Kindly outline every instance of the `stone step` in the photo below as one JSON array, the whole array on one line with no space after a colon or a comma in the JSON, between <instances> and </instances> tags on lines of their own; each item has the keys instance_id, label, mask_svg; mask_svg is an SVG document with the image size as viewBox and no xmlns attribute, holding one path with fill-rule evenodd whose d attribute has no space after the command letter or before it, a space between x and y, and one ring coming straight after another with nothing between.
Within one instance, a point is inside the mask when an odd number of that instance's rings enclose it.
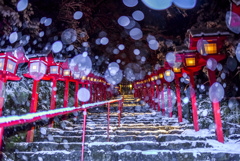
<instances>
[{"instance_id":1,"label":"stone step","mask_svg":"<svg viewBox=\"0 0 240 161\"><path fill-rule=\"evenodd\" d=\"M161 129L162 130L178 129L182 129L181 128L180 126L154 126L148 125L150 126L120 126L122 127L114 126L110 126L110 129L114 130L118 130L133 131L148 131L152 130L153 131ZM105 126L86 126L86 130L92 130L96 131L101 130L107 130L107 125L103 125ZM83 128L84 127L81 126L73 128L73 130L82 130Z\"/></svg>"},{"instance_id":2,"label":"stone step","mask_svg":"<svg viewBox=\"0 0 240 161\"><path fill-rule=\"evenodd\" d=\"M115 142L132 141L157 141L157 137L154 135L144 136L140 136L130 135L122 136L110 135L109 137L109 141L111 142ZM57 143L61 143L64 141L62 140L67 140L69 142L82 142L82 136L65 136L57 135L53 135L50 137L46 136L38 137L37 141L42 141L46 142L53 141ZM106 142L107 140L107 135L86 135L85 137L85 141L86 143L95 142Z\"/></svg>"},{"instance_id":3,"label":"stone step","mask_svg":"<svg viewBox=\"0 0 240 161\"><path fill-rule=\"evenodd\" d=\"M154 149L158 149L159 147L159 143L155 141L128 141L116 143L117 142L109 142L105 141L107 142L99 142L85 143L85 150L89 149L93 152L102 149L105 151L110 151L124 149L141 150ZM66 141L61 143L51 142L43 142L21 143L14 143L14 147L18 152L22 151L29 152L46 151L65 150L73 151L74 150L81 151L82 147L82 143L80 142L66 142Z\"/></svg>"},{"instance_id":4,"label":"stone step","mask_svg":"<svg viewBox=\"0 0 240 161\"><path fill-rule=\"evenodd\" d=\"M190 136L174 134L162 134L158 136L154 135L139 136L133 135L120 136L116 135L110 135L109 138L110 142L114 142L131 141L142 141L140 140L147 141L151 141L166 142L178 140L193 141L197 141L195 140L201 141L205 141L211 139L212 139L216 140L216 136L213 134L214 135L202 136ZM64 136L60 135L44 136L42 135L34 138L38 141L45 141L45 142L49 141L53 141L59 143L63 142L63 140L67 140L69 142L81 142L82 140L82 136ZM99 141L105 142L107 139L107 135L86 135L85 138L85 142L96 142L94 141L101 142Z\"/></svg>"},{"instance_id":5,"label":"stone step","mask_svg":"<svg viewBox=\"0 0 240 161\"><path fill-rule=\"evenodd\" d=\"M179 129L173 129L165 130L161 129L149 130L136 130L132 129L132 131L130 128L126 130L125 130L110 128L109 133L109 134L114 135L114 134L121 135L151 135L168 134L180 134L185 130ZM82 130L65 131L61 130L57 130L55 131L48 131L47 130L46 135L54 135L71 136L77 136L82 135ZM86 130L85 133L87 135L106 135L107 133L107 129L105 130ZM35 134L35 136L40 136L43 134L39 131L38 130Z\"/></svg>"},{"instance_id":6,"label":"stone step","mask_svg":"<svg viewBox=\"0 0 240 161\"><path fill-rule=\"evenodd\" d=\"M57 151L47 151L29 152L15 152L11 154L7 154L10 155L12 155L12 160L21 161L80 161L81 159L81 151L73 151L63 150L59 150ZM84 155L84 160L91 160L87 152L85 152Z\"/></svg>"},{"instance_id":7,"label":"stone step","mask_svg":"<svg viewBox=\"0 0 240 161\"><path fill-rule=\"evenodd\" d=\"M213 139L216 140L216 136L215 134L209 135L204 135L202 136L200 135L197 136L187 135L171 134L162 134L157 136L157 141L160 142L165 142L170 141L181 140L196 141L196 140L203 141L203 140L205 141L209 139Z\"/></svg>"},{"instance_id":8,"label":"stone step","mask_svg":"<svg viewBox=\"0 0 240 161\"><path fill-rule=\"evenodd\" d=\"M239 161L240 157L239 153L230 151L226 152L212 148L200 148L196 149L192 149L172 150L160 150L156 149L146 150L134 150L124 149L112 151L105 151L101 149L95 151L91 153L85 151L84 156L84 160L105 161L150 161L154 160L155 161L166 161L170 160L179 161L188 161L199 160L203 161L208 160L227 161L225 160L234 161ZM13 160L24 161L29 160L27 161L48 160L55 161L64 160L79 161L81 158L81 151L76 151L61 150L57 151L49 151L27 152L18 152L12 153Z\"/></svg>"},{"instance_id":9,"label":"stone step","mask_svg":"<svg viewBox=\"0 0 240 161\"><path fill-rule=\"evenodd\" d=\"M124 124L131 124L138 123L149 124L153 124L168 125L179 125L178 122L169 122L158 120L160 121L156 120L158 121L143 121L127 120L128 121L121 120L121 122L119 123ZM86 125L87 123L87 125L90 124L106 124L108 123L107 120L105 121L97 121L93 122L91 121L87 121ZM118 124L118 120L114 121L110 121L109 123L114 124ZM79 121L79 124L83 124L82 120L80 123Z\"/></svg>"},{"instance_id":10,"label":"stone step","mask_svg":"<svg viewBox=\"0 0 240 161\"><path fill-rule=\"evenodd\" d=\"M179 161L190 161L197 160L202 161L209 160L224 161L228 160L229 161L236 161L240 160L240 157L238 153L234 152L227 152L217 151L214 149L210 149L201 148L197 149L193 149L175 150L148 150L144 151L134 150L126 150L126 149L115 151L114 154L105 154L102 152L95 152L99 154L94 154L103 157L100 159L108 158L113 161L123 160L134 161L152 161L150 160L159 161L166 161L170 160Z\"/></svg>"},{"instance_id":11,"label":"stone step","mask_svg":"<svg viewBox=\"0 0 240 161\"><path fill-rule=\"evenodd\" d=\"M119 130L115 132L117 133L115 134L120 135L136 135L140 136L147 135L153 135L168 134L180 134L184 131L182 130L170 130L168 131L164 130L148 131L131 131Z\"/></svg>"}]
</instances>

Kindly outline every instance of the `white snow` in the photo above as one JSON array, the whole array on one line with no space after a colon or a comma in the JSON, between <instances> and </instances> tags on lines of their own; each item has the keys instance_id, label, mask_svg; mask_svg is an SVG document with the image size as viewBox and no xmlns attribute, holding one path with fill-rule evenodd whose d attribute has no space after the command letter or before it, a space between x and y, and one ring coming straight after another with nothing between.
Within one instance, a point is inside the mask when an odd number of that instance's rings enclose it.
<instances>
[{"instance_id":1,"label":"white snow","mask_svg":"<svg viewBox=\"0 0 240 161\"><path fill-rule=\"evenodd\" d=\"M184 136L187 135L195 137L203 136L207 136L214 135L207 129L202 129L196 132L195 130L191 129L186 129L188 130L184 130L183 133L180 134Z\"/></svg>"},{"instance_id":2,"label":"white snow","mask_svg":"<svg viewBox=\"0 0 240 161\"><path fill-rule=\"evenodd\" d=\"M112 103L116 101L119 101L123 98L119 98L119 99L112 100L100 102L95 103L91 103L85 104L79 107L69 107L63 108L52 110L44 111L33 113L29 113L24 115L18 116L16 115L4 117L0 117L0 124L9 123L7 122L21 121L22 123L30 121L33 119L39 120L43 118L46 118L46 115L52 115L60 113L59 115L64 112L66 112L70 113L76 110L78 111L82 110L86 108L91 108L97 106L104 105L102 104ZM41 118L38 118L39 117Z\"/></svg>"}]
</instances>

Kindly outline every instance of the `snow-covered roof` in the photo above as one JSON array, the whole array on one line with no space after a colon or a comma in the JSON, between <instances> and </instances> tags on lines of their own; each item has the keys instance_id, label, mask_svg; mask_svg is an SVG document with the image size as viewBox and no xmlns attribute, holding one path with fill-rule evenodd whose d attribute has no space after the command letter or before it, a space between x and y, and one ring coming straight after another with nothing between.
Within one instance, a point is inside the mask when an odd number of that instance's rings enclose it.
<instances>
[{"instance_id":1,"label":"snow-covered roof","mask_svg":"<svg viewBox=\"0 0 240 161\"><path fill-rule=\"evenodd\" d=\"M178 53L192 53L197 51L195 50L189 50L189 48L185 46L176 46L175 48L175 52Z\"/></svg>"},{"instance_id":2,"label":"snow-covered roof","mask_svg":"<svg viewBox=\"0 0 240 161\"><path fill-rule=\"evenodd\" d=\"M33 54L27 54L26 57L27 59L32 58L43 57L47 57L48 55L48 53L35 53Z\"/></svg>"},{"instance_id":3,"label":"snow-covered roof","mask_svg":"<svg viewBox=\"0 0 240 161\"><path fill-rule=\"evenodd\" d=\"M7 49L1 49L0 47L0 52L12 52L16 49L9 49L5 48Z\"/></svg>"},{"instance_id":4,"label":"snow-covered roof","mask_svg":"<svg viewBox=\"0 0 240 161\"><path fill-rule=\"evenodd\" d=\"M237 6L240 5L240 0L233 0L231 1L237 5Z\"/></svg>"},{"instance_id":5,"label":"snow-covered roof","mask_svg":"<svg viewBox=\"0 0 240 161\"><path fill-rule=\"evenodd\" d=\"M65 58L54 58L54 62L60 62L58 63L65 62L66 62L67 59Z\"/></svg>"},{"instance_id":6,"label":"snow-covered roof","mask_svg":"<svg viewBox=\"0 0 240 161\"><path fill-rule=\"evenodd\" d=\"M227 36L231 34L225 30L221 29L191 29L187 31L193 36L191 37L195 37L210 36Z\"/></svg>"}]
</instances>

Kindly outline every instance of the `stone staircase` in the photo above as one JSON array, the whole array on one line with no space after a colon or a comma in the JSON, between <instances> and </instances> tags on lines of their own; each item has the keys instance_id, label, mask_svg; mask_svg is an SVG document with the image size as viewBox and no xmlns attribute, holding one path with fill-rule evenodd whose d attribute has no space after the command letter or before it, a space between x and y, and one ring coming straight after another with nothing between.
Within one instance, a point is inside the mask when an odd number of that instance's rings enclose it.
<instances>
[{"instance_id":1,"label":"stone staircase","mask_svg":"<svg viewBox=\"0 0 240 161\"><path fill-rule=\"evenodd\" d=\"M217 143L215 135L208 132L208 130L202 130L198 132L193 132L193 126L186 121L179 124L177 118L173 118L163 117L160 112L151 111L145 112L129 112L134 111L135 105L139 106L132 96L126 96L125 98L120 128L118 125L118 121L117 104L111 106L110 123L110 131L109 142L107 142L107 113L103 111L99 112L89 110L87 117L85 144L84 160L89 161L164 161L172 160L175 161L210 160L223 161L227 160L232 161L240 161L240 151L237 151L236 147L231 150L228 144ZM22 142L10 142L11 146L6 145L4 149L3 160L32 161L78 161L81 159L82 139L82 128L83 116L81 115L77 121L69 120L60 122L58 128L52 128L42 127L35 132L34 142L30 143Z\"/></svg>"}]
</instances>

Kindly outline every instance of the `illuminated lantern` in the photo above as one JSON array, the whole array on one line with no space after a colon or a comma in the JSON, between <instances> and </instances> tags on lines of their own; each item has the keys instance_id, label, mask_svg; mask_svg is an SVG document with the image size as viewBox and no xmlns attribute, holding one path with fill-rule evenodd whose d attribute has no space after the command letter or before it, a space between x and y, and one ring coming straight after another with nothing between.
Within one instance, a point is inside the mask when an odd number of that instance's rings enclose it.
<instances>
[{"instance_id":1,"label":"illuminated lantern","mask_svg":"<svg viewBox=\"0 0 240 161\"><path fill-rule=\"evenodd\" d=\"M189 34L189 50L198 50L198 45L197 45L199 41L205 41L208 43L202 43L200 51L204 51L206 52L198 52L201 54L206 53L208 56L208 54L213 55L219 54L224 42L229 34L229 32L216 30L217 31L211 30L206 30L204 31L195 29L193 30L188 30Z\"/></svg>"},{"instance_id":2,"label":"illuminated lantern","mask_svg":"<svg viewBox=\"0 0 240 161\"><path fill-rule=\"evenodd\" d=\"M196 53L185 53L184 58L185 61L184 62L186 67L195 67L196 65Z\"/></svg>"},{"instance_id":3,"label":"illuminated lantern","mask_svg":"<svg viewBox=\"0 0 240 161\"><path fill-rule=\"evenodd\" d=\"M160 79L163 79L164 76L163 73L160 73L159 76Z\"/></svg>"},{"instance_id":4,"label":"illuminated lantern","mask_svg":"<svg viewBox=\"0 0 240 161\"><path fill-rule=\"evenodd\" d=\"M47 70L48 66L48 60L47 58L48 54L31 54L26 56L29 59L28 64L29 68L29 72L23 75L28 78L32 78L34 80L33 82L32 97L31 102L30 113L34 113L37 111L37 107L39 88L39 83L41 79L48 80L50 80L50 78L46 77ZM27 142L31 142L33 141L34 131L34 126L32 126L30 130L27 133Z\"/></svg>"},{"instance_id":5,"label":"illuminated lantern","mask_svg":"<svg viewBox=\"0 0 240 161\"><path fill-rule=\"evenodd\" d=\"M66 61L67 60L59 60L55 59L54 61L52 54L49 54L48 57L48 64L49 66L48 75L44 76L46 77L52 81L52 86L51 99L50 110L54 110L55 108L56 97L57 85L57 81L61 76L62 78L62 66L61 68L62 63ZM49 127L53 127L53 119L52 117L49 121ZM57 62L57 63L55 62L56 60Z\"/></svg>"},{"instance_id":6,"label":"illuminated lantern","mask_svg":"<svg viewBox=\"0 0 240 161\"><path fill-rule=\"evenodd\" d=\"M70 71L68 61L64 61L66 62L62 63L62 67L61 65L62 70L63 74L62 72L62 77L58 77L60 78L57 80L63 81L65 82L65 86L64 99L64 103L63 107L65 108L68 107L68 103L69 87L69 81L73 79L72 76L71 69ZM64 119L66 119L67 118L66 114L63 118ZM75 94L76 96L76 93Z\"/></svg>"},{"instance_id":7,"label":"illuminated lantern","mask_svg":"<svg viewBox=\"0 0 240 161\"><path fill-rule=\"evenodd\" d=\"M159 72L161 73L159 73L159 77L161 80L161 101L162 111L162 115L165 116L165 111L164 96L164 86L163 88L164 78L163 80L164 76L163 72L164 74L164 70L162 67ZM160 109L160 100L157 102L159 102L158 105ZM158 100L160 98L159 93L157 97L158 97ZM159 88L158 86L157 88Z\"/></svg>"},{"instance_id":8,"label":"illuminated lantern","mask_svg":"<svg viewBox=\"0 0 240 161\"><path fill-rule=\"evenodd\" d=\"M188 50L184 51L183 50L181 54L182 54L184 61L184 71L189 74L190 80L190 92L191 96L192 108L193 122L195 131L199 131L198 119L197 108L196 98L195 89L194 76L193 76L195 72L199 71L203 67L200 65L199 67L198 60L197 53L196 51Z\"/></svg>"},{"instance_id":9,"label":"illuminated lantern","mask_svg":"<svg viewBox=\"0 0 240 161\"><path fill-rule=\"evenodd\" d=\"M21 63L23 63L27 62L27 59L25 58L25 54L21 47L20 47L15 50L6 50L0 49L0 115L1 117L4 101L5 89L6 91L5 85L8 80L15 81L19 81L21 78L16 75L18 65ZM4 128L0 127L0 151L1 149L2 137L3 133L3 129Z\"/></svg>"},{"instance_id":10,"label":"illuminated lantern","mask_svg":"<svg viewBox=\"0 0 240 161\"><path fill-rule=\"evenodd\" d=\"M190 44L189 48L192 49L196 49L197 47L196 42L200 39L206 40L208 43L208 45L204 46L204 49L209 52L207 55L200 55L200 59L198 63L199 68L206 65L209 58L213 58L214 59L218 62L224 59L225 59L226 55L220 53L222 47L224 43L224 42L230 34L228 33L230 32L222 31L217 31L219 30L213 31L214 30L204 32L200 32L196 30L190 30ZM220 111L219 104L219 102L212 103L214 117L216 126L216 132L217 138L219 142L224 142L222 127ZM208 74L210 85L211 86L212 84L216 82L216 78L215 71L212 71L208 69ZM240 11L239 2L233 0L232 7L232 11L238 14L240 13Z\"/></svg>"}]
</instances>

